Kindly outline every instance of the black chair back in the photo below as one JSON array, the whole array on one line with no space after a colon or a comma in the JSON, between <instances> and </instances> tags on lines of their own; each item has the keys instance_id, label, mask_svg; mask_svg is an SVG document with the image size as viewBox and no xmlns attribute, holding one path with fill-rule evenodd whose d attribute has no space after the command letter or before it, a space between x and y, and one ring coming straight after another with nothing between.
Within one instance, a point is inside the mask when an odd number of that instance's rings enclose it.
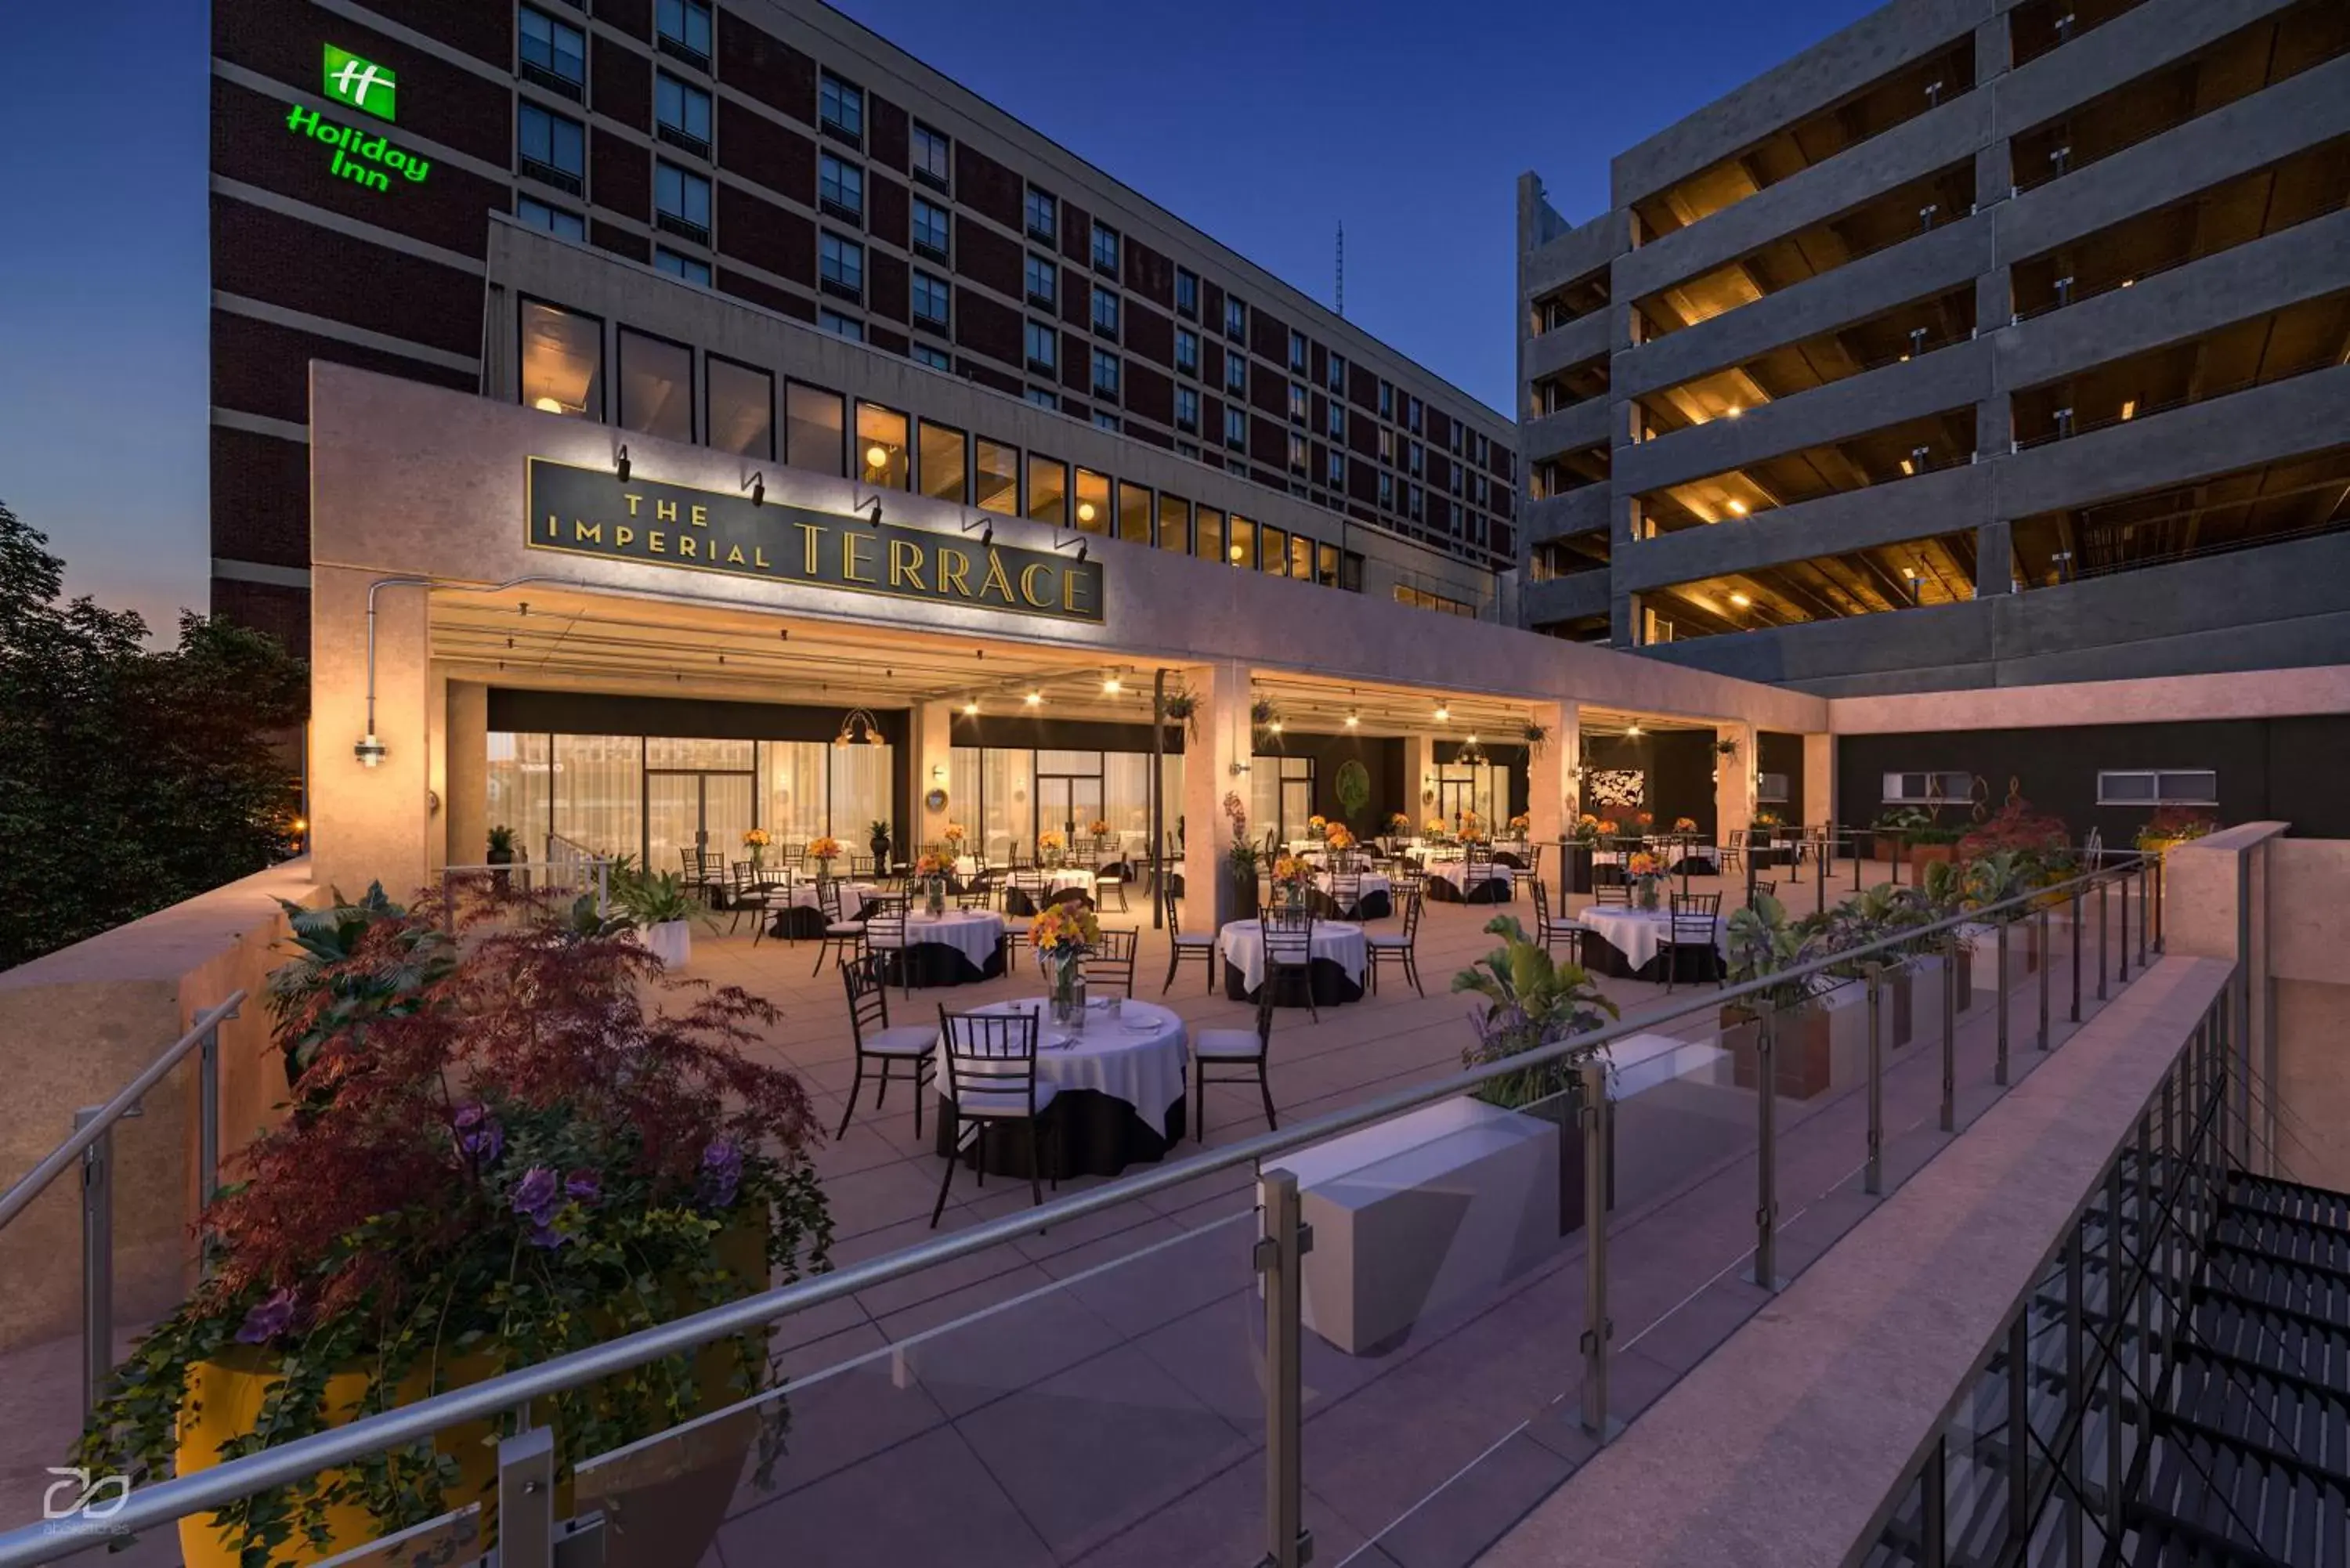
<instances>
[{"instance_id":1,"label":"black chair back","mask_svg":"<svg viewBox=\"0 0 2350 1568\"><path fill-rule=\"evenodd\" d=\"M1096 985L1116 985L1123 996L1130 998L1134 995L1136 961L1139 951L1139 930L1104 929L1096 948L1080 962L1089 990Z\"/></svg>"},{"instance_id":2,"label":"black chair back","mask_svg":"<svg viewBox=\"0 0 2350 1568\"><path fill-rule=\"evenodd\" d=\"M960 1102L973 1094L999 1096L1016 1092L1034 1112L1039 1017L1034 1010L998 1013L951 1012L942 1004L939 1011L951 1095Z\"/></svg>"},{"instance_id":3,"label":"black chair back","mask_svg":"<svg viewBox=\"0 0 2350 1568\"><path fill-rule=\"evenodd\" d=\"M1630 887L1627 880L1610 883L1595 883L1593 890L1595 901L1598 906L1627 908L1630 906Z\"/></svg>"},{"instance_id":4,"label":"black chair back","mask_svg":"<svg viewBox=\"0 0 2350 1568\"><path fill-rule=\"evenodd\" d=\"M887 1001L888 993L884 961L878 955L870 954L841 961L840 966L853 1032L860 1049L867 1032L877 1032L889 1028Z\"/></svg>"}]
</instances>

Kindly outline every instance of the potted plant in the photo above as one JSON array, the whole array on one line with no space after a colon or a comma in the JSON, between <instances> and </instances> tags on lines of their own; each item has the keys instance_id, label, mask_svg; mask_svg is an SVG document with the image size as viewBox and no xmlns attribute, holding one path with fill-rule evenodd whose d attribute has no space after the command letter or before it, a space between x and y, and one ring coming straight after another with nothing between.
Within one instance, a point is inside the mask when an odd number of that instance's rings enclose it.
<instances>
[{"instance_id":1,"label":"potted plant","mask_svg":"<svg viewBox=\"0 0 2350 1568\"><path fill-rule=\"evenodd\" d=\"M373 1021L412 1014L456 968L456 943L438 920L411 920L406 908L390 901L380 883L372 883L359 901L348 901L337 890L329 906L313 909L281 899L296 958L271 972L266 988L288 1086L297 1084L328 1040L341 1036L360 1042Z\"/></svg>"},{"instance_id":2,"label":"potted plant","mask_svg":"<svg viewBox=\"0 0 2350 1568\"><path fill-rule=\"evenodd\" d=\"M1278 736L1282 726L1282 714L1277 705L1271 699L1258 698L1252 702L1250 711L1252 726L1260 742L1269 736Z\"/></svg>"},{"instance_id":3,"label":"potted plant","mask_svg":"<svg viewBox=\"0 0 2350 1568\"><path fill-rule=\"evenodd\" d=\"M889 823L877 820L868 825L868 846L873 857L877 871L886 867L889 864L891 843L891 832Z\"/></svg>"},{"instance_id":4,"label":"potted plant","mask_svg":"<svg viewBox=\"0 0 2350 1568\"><path fill-rule=\"evenodd\" d=\"M1228 897L1223 902L1233 911L1233 920L1257 918L1260 850L1249 834L1245 806L1237 792L1228 792L1222 805L1232 836L1223 860Z\"/></svg>"},{"instance_id":5,"label":"potted plant","mask_svg":"<svg viewBox=\"0 0 2350 1568\"><path fill-rule=\"evenodd\" d=\"M619 879L613 887L613 900L636 929L641 943L671 971L682 970L691 960L691 920L708 917L706 907L688 891L676 873L637 873ZM710 921L714 935L716 923Z\"/></svg>"},{"instance_id":6,"label":"potted plant","mask_svg":"<svg viewBox=\"0 0 2350 1568\"><path fill-rule=\"evenodd\" d=\"M1349 758L1339 764L1334 782L1335 794L1346 820L1350 826L1360 821L1369 801L1371 789L1369 774L1360 760Z\"/></svg>"},{"instance_id":7,"label":"potted plant","mask_svg":"<svg viewBox=\"0 0 2350 1568\"><path fill-rule=\"evenodd\" d=\"M498 897L505 897L511 892L510 873L504 868L512 865L515 858L516 834L511 827L502 825L492 826L487 832L485 863L495 868L492 874L492 885Z\"/></svg>"},{"instance_id":8,"label":"potted plant","mask_svg":"<svg viewBox=\"0 0 2350 1568\"><path fill-rule=\"evenodd\" d=\"M1763 1009L1773 1018L1773 1084L1777 1094L1806 1099L1829 1085L1833 1046L1828 1014L1813 1003L1817 981L1808 979L1782 981L1760 993L1754 1001L1723 1003L1720 1012L1723 1039L1734 1060L1734 1081L1742 1087L1759 1085L1760 1033ZM1770 978L1804 962L1804 938L1788 921L1783 905L1766 893L1731 914L1727 929L1728 981L1734 985Z\"/></svg>"},{"instance_id":9,"label":"potted plant","mask_svg":"<svg viewBox=\"0 0 2350 1568\"><path fill-rule=\"evenodd\" d=\"M276 1019L280 1048L317 1029L326 1032L295 1090L303 1110L233 1157L231 1179L203 1213L213 1266L183 1303L144 1336L102 1389L70 1462L140 1485L205 1468L712 1306L826 1266L832 1225L806 1153L820 1134L800 1081L743 1051L778 1014L746 992L670 981L647 950L606 930L591 908L468 935L413 1007L338 1027L338 1004L372 973L432 946L442 911L431 907L372 918L347 957L318 967L303 1002ZM192 1565L315 1561L474 1501L494 1533L496 1421L482 1421L182 1521L179 1544ZM574 1464L777 1386L763 1337L750 1334L534 1403L556 1438L558 1517L568 1511ZM780 1397L760 1407L762 1474L779 1452L786 1415ZM700 1557L707 1535L678 1544L686 1561Z\"/></svg>"},{"instance_id":10,"label":"potted plant","mask_svg":"<svg viewBox=\"0 0 2350 1568\"><path fill-rule=\"evenodd\" d=\"M1199 739L1196 721L1199 705L1198 696L1187 688L1179 687L1165 693L1160 701L1160 712L1166 721L1181 724L1188 739L1194 742Z\"/></svg>"},{"instance_id":11,"label":"potted plant","mask_svg":"<svg viewBox=\"0 0 2350 1568\"><path fill-rule=\"evenodd\" d=\"M1520 732L1521 738L1527 746L1531 756L1538 759L1544 753L1552 733L1548 726L1534 721L1527 721L1522 725Z\"/></svg>"},{"instance_id":12,"label":"potted plant","mask_svg":"<svg viewBox=\"0 0 2350 1568\"><path fill-rule=\"evenodd\" d=\"M2135 833L2135 847L2142 852L2166 856L2172 847L2203 837L2217 830L2217 819L2203 813L2178 806L2162 806Z\"/></svg>"}]
</instances>

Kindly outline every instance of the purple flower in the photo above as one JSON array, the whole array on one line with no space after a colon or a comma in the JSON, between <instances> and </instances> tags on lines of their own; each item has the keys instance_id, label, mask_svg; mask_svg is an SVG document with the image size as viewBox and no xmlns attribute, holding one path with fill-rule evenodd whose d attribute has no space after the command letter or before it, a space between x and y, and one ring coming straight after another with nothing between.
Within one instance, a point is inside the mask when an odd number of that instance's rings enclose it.
<instances>
[{"instance_id":1,"label":"purple flower","mask_svg":"<svg viewBox=\"0 0 2350 1568\"><path fill-rule=\"evenodd\" d=\"M743 1170L743 1154L738 1145L729 1137L713 1140L705 1149L701 1164L701 1197L707 1207L721 1209L730 1207L735 1199Z\"/></svg>"},{"instance_id":2,"label":"purple flower","mask_svg":"<svg viewBox=\"0 0 2350 1568\"><path fill-rule=\"evenodd\" d=\"M459 1108L455 1114L454 1126L457 1145L467 1157L477 1164L485 1165L495 1162L503 1149L503 1127L483 1105L474 1101Z\"/></svg>"},{"instance_id":3,"label":"purple flower","mask_svg":"<svg viewBox=\"0 0 2350 1568\"><path fill-rule=\"evenodd\" d=\"M296 1300L291 1290L280 1289L250 1310L236 1335L238 1342L250 1345L265 1344L290 1328L296 1314Z\"/></svg>"},{"instance_id":4,"label":"purple flower","mask_svg":"<svg viewBox=\"0 0 2350 1568\"><path fill-rule=\"evenodd\" d=\"M536 1224L527 1240L532 1246L550 1250L561 1247L572 1240L568 1234L544 1224Z\"/></svg>"},{"instance_id":5,"label":"purple flower","mask_svg":"<svg viewBox=\"0 0 2350 1568\"><path fill-rule=\"evenodd\" d=\"M592 1204L600 1199L600 1175L594 1170L582 1168L570 1173L565 1180L565 1190L568 1197L584 1204Z\"/></svg>"},{"instance_id":6,"label":"purple flower","mask_svg":"<svg viewBox=\"0 0 2350 1568\"><path fill-rule=\"evenodd\" d=\"M533 1166L514 1189L510 1200L513 1210L527 1217L539 1228L546 1227L562 1201L562 1191L555 1172L546 1166Z\"/></svg>"}]
</instances>

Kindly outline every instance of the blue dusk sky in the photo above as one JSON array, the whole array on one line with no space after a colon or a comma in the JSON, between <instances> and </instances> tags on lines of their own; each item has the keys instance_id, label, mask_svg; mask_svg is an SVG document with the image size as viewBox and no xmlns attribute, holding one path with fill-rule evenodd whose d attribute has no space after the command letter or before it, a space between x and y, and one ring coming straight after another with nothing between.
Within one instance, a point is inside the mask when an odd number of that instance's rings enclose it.
<instances>
[{"instance_id":1,"label":"blue dusk sky","mask_svg":"<svg viewBox=\"0 0 2350 1568\"><path fill-rule=\"evenodd\" d=\"M1391 0L1139 0L1076 6L1036 0L847 0L841 9L1325 304L1332 299L1335 232L1345 223L1348 317L1505 413L1513 379L1514 179L1533 169L1570 222L1604 210L1610 156L1864 14L1874 0L1682 0L1665 29L1639 7L1525 0L1453 7ZM206 7L196 0L93 0L82 5L18 6L0 79L0 496L68 558L70 586L169 627L179 606L203 607L207 594Z\"/></svg>"}]
</instances>

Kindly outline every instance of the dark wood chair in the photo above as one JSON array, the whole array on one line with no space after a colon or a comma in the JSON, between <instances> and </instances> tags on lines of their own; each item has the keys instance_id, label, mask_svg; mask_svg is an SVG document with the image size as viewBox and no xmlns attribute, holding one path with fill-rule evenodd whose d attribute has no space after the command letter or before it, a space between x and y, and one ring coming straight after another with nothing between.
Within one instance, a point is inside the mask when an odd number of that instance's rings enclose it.
<instances>
[{"instance_id":1,"label":"dark wood chair","mask_svg":"<svg viewBox=\"0 0 2350 1568\"><path fill-rule=\"evenodd\" d=\"M1671 895L1668 928L1659 948L1664 964L1669 993L1677 981L1681 949L1701 950L1719 986L1726 982L1726 971L1715 941L1721 894L1716 893L1678 893Z\"/></svg>"},{"instance_id":2,"label":"dark wood chair","mask_svg":"<svg viewBox=\"0 0 2350 1568\"><path fill-rule=\"evenodd\" d=\"M874 1067L877 1076L876 1112L884 1105L894 1065L910 1066L915 1100L914 1130L919 1139L922 1125L922 1098L934 1073L938 1030L923 1025L891 1026L887 1000L888 974L881 956L868 953L840 964L855 1044L855 1072L836 1141L846 1136L868 1064Z\"/></svg>"},{"instance_id":3,"label":"dark wood chair","mask_svg":"<svg viewBox=\"0 0 2350 1568\"><path fill-rule=\"evenodd\" d=\"M1019 1127L1027 1142L1033 1204L1042 1205L1043 1144L1037 1120L1055 1096L1055 1086L1041 1082L1036 1075L1039 1016L1035 1011L1003 1013L951 1013L941 1005L940 1021L950 1096L955 1104L959 1129L945 1168L931 1225L936 1228L951 1189L954 1168L966 1150L974 1155L978 1185L983 1187L986 1143L990 1136Z\"/></svg>"},{"instance_id":4,"label":"dark wood chair","mask_svg":"<svg viewBox=\"0 0 2350 1568\"><path fill-rule=\"evenodd\" d=\"M764 880L760 869L747 861L735 862L732 867L730 936L735 932L743 915L749 912L754 914L754 948L763 934L777 897L787 896L787 892Z\"/></svg>"},{"instance_id":5,"label":"dark wood chair","mask_svg":"<svg viewBox=\"0 0 2350 1568\"><path fill-rule=\"evenodd\" d=\"M1211 994L1214 989L1218 938L1213 934L1186 934L1180 929L1180 901L1170 880L1161 889L1160 896L1170 943L1170 961L1166 978L1162 985L1162 996L1170 990L1182 961L1195 956L1201 961L1207 978L1207 989Z\"/></svg>"},{"instance_id":6,"label":"dark wood chair","mask_svg":"<svg viewBox=\"0 0 2350 1568\"><path fill-rule=\"evenodd\" d=\"M1269 1045L1274 1010L1270 983L1259 992L1254 1030L1211 1029L1201 1031L1192 1041L1193 1083L1191 1107L1195 1140L1204 1142L1206 1116L1205 1087L1211 1083L1254 1083L1259 1086L1269 1129L1277 1130L1277 1115L1269 1086ZM1210 1068L1222 1069L1222 1075L1210 1076Z\"/></svg>"},{"instance_id":7,"label":"dark wood chair","mask_svg":"<svg viewBox=\"0 0 2350 1568\"><path fill-rule=\"evenodd\" d=\"M1552 911L1546 885L1539 877L1527 881L1535 916L1534 941L1547 951L1553 950L1557 943L1565 940L1573 946L1575 962L1584 964L1583 940L1586 933L1578 921L1563 912L1555 917Z\"/></svg>"},{"instance_id":8,"label":"dark wood chair","mask_svg":"<svg viewBox=\"0 0 2350 1568\"><path fill-rule=\"evenodd\" d=\"M861 909L859 918L853 919L844 918L841 890L838 883L828 878L819 881L817 890L818 908L824 921L822 938L811 976L820 972L827 951L835 951L837 961L844 962L863 951L866 933L866 925Z\"/></svg>"},{"instance_id":9,"label":"dark wood chair","mask_svg":"<svg viewBox=\"0 0 2350 1568\"><path fill-rule=\"evenodd\" d=\"M1421 997L1426 996L1416 965L1416 937L1425 892L1415 885L1403 893L1403 919L1399 931L1367 933L1370 987L1375 995L1378 989L1380 970L1389 964L1399 967Z\"/></svg>"},{"instance_id":10,"label":"dark wood chair","mask_svg":"<svg viewBox=\"0 0 2350 1568\"><path fill-rule=\"evenodd\" d=\"M1260 994L1272 994L1285 977L1295 976L1305 996L1309 1012L1318 1024L1318 1006L1313 992L1312 956L1313 916L1272 913L1261 919L1260 929L1263 950L1263 975Z\"/></svg>"},{"instance_id":11,"label":"dark wood chair","mask_svg":"<svg viewBox=\"0 0 2350 1568\"><path fill-rule=\"evenodd\" d=\"M1133 998L1139 935L1139 929L1101 929L1099 944L1079 964L1090 994L1097 987L1117 986L1122 998Z\"/></svg>"}]
</instances>

